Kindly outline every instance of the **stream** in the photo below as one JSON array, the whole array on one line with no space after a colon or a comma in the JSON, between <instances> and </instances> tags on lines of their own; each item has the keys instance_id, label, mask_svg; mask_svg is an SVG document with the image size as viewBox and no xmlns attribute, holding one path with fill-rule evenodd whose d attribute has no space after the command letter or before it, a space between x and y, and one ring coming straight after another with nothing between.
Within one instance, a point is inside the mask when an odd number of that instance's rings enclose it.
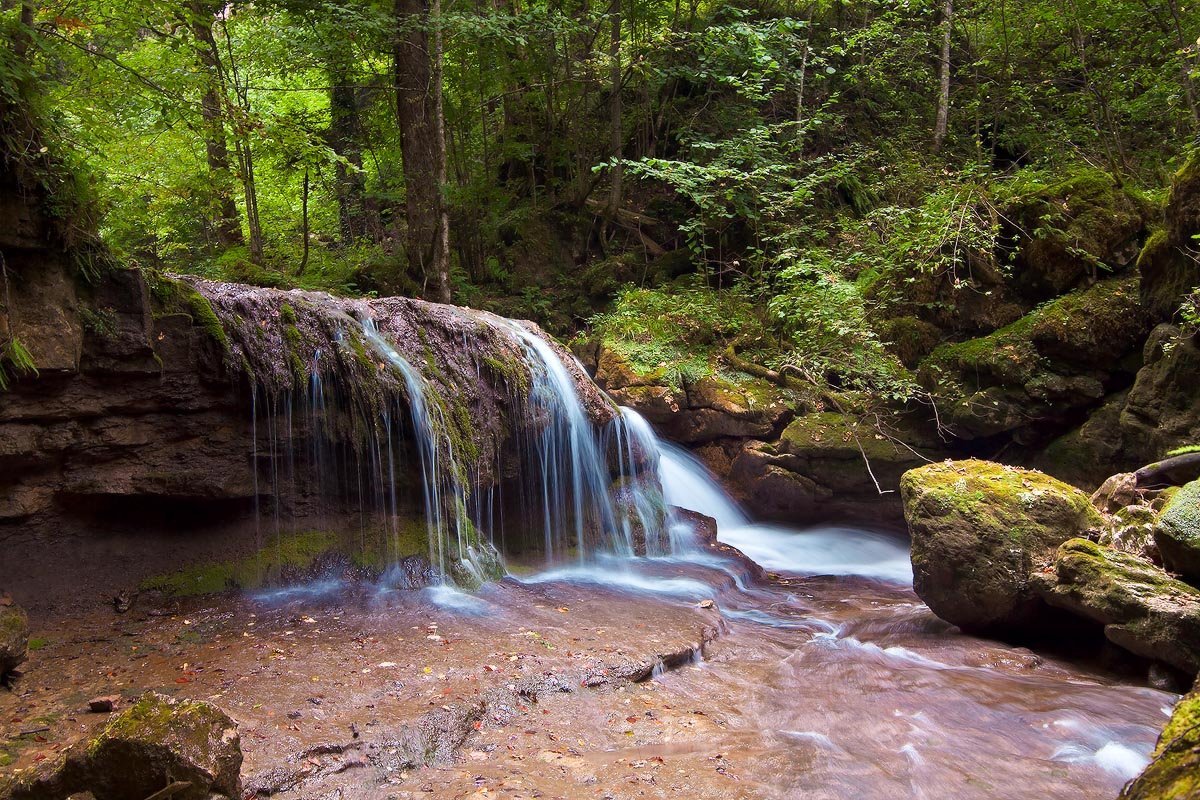
<instances>
[{"instance_id":1,"label":"stream","mask_svg":"<svg viewBox=\"0 0 1200 800\"><path fill-rule=\"evenodd\" d=\"M1145 764L1176 695L1116 681L1101 672L1022 649L963 635L939 620L913 595L906 542L898 535L843 527L798 530L752 523L695 460L678 448L664 446L660 474L668 502L715 517L721 542L733 545L771 572L770 580L746 583L734 564L698 549L662 559L646 559L598 569L559 570L534 577L616 587L683 603L714 596L725 621L724 633L691 668L665 672L654 679L677 705L698 704L725 716L719 736L703 745L757 787L749 796L824 798L1112 798ZM623 753L628 760L680 752L665 742Z\"/></svg>"}]
</instances>

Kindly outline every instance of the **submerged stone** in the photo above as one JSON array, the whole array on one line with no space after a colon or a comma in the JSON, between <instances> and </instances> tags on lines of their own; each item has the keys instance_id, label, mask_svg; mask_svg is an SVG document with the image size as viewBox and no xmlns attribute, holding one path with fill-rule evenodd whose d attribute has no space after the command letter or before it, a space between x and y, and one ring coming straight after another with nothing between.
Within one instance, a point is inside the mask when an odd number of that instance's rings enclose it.
<instances>
[{"instance_id":1,"label":"submerged stone","mask_svg":"<svg viewBox=\"0 0 1200 800\"><path fill-rule=\"evenodd\" d=\"M1010 632L1038 622L1040 603L1030 584L1030 574L1051 561L1055 547L1089 529L1103 527L1104 521L1084 493L1043 473L977 460L933 464L909 471L900 479L905 515L912 538L914 589L938 616L966 630L981 632Z\"/></svg>"}]
</instances>

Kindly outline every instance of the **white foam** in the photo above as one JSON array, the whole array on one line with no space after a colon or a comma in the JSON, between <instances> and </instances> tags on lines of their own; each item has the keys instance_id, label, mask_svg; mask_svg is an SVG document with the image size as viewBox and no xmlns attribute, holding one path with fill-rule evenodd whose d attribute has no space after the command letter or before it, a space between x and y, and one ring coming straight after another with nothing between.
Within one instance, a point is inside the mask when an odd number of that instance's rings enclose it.
<instances>
[{"instance_id":1,"label":"white foam","mask_svg":"<svg viewBox=\"0 0 1200 800\"><path fill-rule=\"evenodd\" d=\"M797 530L775 525L746 525L718 531L719 540L734 546L765 568L800 575L857 575L907 585L912 583L912 569L907 545L900 538L853 528L831 527Z\"/></svg>"}]
</instances>

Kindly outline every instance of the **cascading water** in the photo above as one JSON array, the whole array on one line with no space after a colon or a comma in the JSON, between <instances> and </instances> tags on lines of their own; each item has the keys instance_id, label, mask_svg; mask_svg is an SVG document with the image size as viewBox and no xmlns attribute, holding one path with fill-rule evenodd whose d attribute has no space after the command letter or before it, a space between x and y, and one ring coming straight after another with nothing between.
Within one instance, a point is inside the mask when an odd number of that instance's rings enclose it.
<instances>
[{"instance_id":1,"label":"cascading water","mask_svg":"<svg viewBox=\"0 0 1200 800\"><path fill-rule=\"evenodd\" d=\"M657 443L647 423L631 411L621 413L590 381L568 353L529 326L482 312L404 300L350 301L309 293L262 290L196 281L230 337L226 360L251 378L253 459L263 533L274 531L274 548L258 583L289 582L289 541L310 531L337 537L341 553L351 545L353 562L390 585L417 586L448 581L474 587L500 574L500 552L532 567L670 553L666 508L657 479ZM358 525L347 525L347 514L358 514ZM357 527L353 545L346 528Z\"/></svg>"}]
</instances>

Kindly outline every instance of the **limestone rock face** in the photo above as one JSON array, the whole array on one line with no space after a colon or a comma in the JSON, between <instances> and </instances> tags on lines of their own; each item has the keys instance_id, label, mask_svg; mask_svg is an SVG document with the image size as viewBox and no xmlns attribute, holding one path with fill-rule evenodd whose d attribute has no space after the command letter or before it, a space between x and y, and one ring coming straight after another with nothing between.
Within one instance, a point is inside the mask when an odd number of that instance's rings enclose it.
<instances>
[{"instance_id":1,"label":"limestone rock face","mask_svg":"<svg viewBox=\"0 0 1200 800\"><path fill-rule=\"evenodd\" d=\"M1034 575L1033 583L1037 592L1048 604L1102 624L1106 637L1115 644L1138 655L1168 664L1191 674L1200 671L1200 590L1171 577L1148 561L1083 539L1072 539L1061 545L1052 569Z\"/></svg>"},{"instance_id":2,"label":"limestone rock face","mask_svg":"<svg viewBox=\"0 0 1200 800\"><path fill-rule=\"evenodd\" d=\"M0 606L0 680L4 679L6 675L26 660L29 629L27 616L19 606Z\"/></svg>"},{"instance_id":3,"label":"limestone rock face","mask_svg":"<svg viewBox=\"0 0 1200 800\"><path fill-rule=\"evenodd\" d=\"M98 800L125 800L148 797L174 783L185 783L169 796L178 800L241 800L240 772L242 756L236 724L221 709L202 701L178 700L150 691L129 708L117 714L83 752L69 754L54 774L14 787L12 800L56 800L87 791Z\"/></svg>"},{"instance_id":4,"label":"limestone rock face","mask_svg":"<svg viewBox=\"0 0 1200 800\"><path fill-rule=\"evenodd\" d=\"M1151 762L1137 778L1125 787L1120 796L1120 800L1192 800L1200 796L1200 685L1176 704L1171 717L1159 738Z\"/></svg>"},{"instance_id":5,"label":"limestone rock face","mask_svg":"<svg viewBox=\"0 0 1200 800\"><path fill-rule=\"evenodd\" d=\"M1042 473L974 460L934 464L909 471L900 479L905 516L912 539L912 557L915 591L940 618L973 632L1010 632L1036 623L1041 604L1030 582L1030 574L1050 562L1058 545L1090 529L1103 527L1105 521L1082 492Z\"/></svg>"},{"instance_id":6,"label":"limestone rock face","mask_svg":"<svg viewBox=\"0 0 1200 800\"><path fill-rule=\"evenodd\" d=\"M1160 515L1154 538L1166 568L1182 574L1191 583L1200 585L1200 479L1189 483L1173 494Z\"/></svg>"}]
</instances>

